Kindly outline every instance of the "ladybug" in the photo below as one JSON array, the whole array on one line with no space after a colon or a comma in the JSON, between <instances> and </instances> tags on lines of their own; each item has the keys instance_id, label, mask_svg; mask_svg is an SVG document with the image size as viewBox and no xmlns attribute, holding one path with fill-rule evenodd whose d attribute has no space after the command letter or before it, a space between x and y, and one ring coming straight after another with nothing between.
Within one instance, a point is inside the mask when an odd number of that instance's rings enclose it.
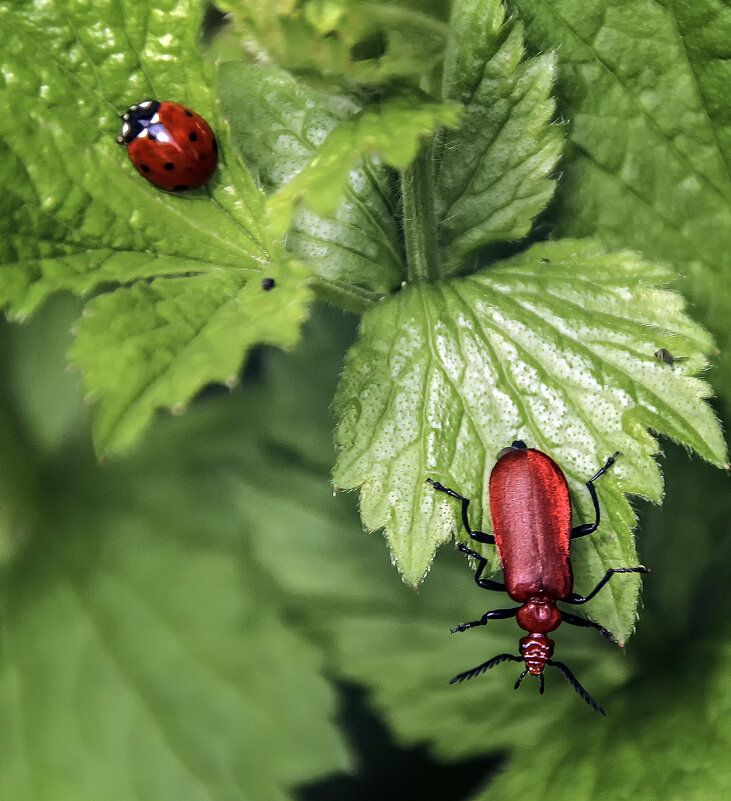
<instances>
[{"instance_id":1,"label":"ladybug","mask_svg":"<svg viewBox=\"0 0 731 801\"><path fill-rule=\"evenodd\" d=\"M174 191L183 191L200 187L209 180L216 168L218 159L218 145L214 134L205 119L187 107L172 101L145 100L132 106L121 117L123 124L117 142L126 147L130 160L137 171L152 184L162 189Z\"/></svg>"}]
</instances>

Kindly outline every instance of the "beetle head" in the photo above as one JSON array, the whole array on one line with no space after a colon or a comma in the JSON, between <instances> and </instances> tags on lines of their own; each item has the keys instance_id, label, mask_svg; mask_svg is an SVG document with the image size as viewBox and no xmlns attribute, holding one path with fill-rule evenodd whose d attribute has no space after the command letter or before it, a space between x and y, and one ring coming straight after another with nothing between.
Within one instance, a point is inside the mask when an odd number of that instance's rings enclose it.
<instances>
[{"instance_id":1,"label":"beetle head","mask_svg":"<svg viewBox=\"0 0 731 801\"><path fill-rule=\"evenodd\" d=\"M539 675L543 673L545 666L553 654L555 642L542 633L532 633L526 637L520 639L520 654L526 665L526 671L534 675Z\"/></svg>"}]
</instances>

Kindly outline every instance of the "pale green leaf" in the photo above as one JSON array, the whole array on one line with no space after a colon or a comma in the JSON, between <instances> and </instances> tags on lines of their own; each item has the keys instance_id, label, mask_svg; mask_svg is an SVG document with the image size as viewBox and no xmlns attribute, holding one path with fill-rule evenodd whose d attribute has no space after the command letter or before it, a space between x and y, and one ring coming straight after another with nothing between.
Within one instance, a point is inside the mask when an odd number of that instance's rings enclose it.
<instances>
[{"instance_id":1,"label":"pale green leaf","mask_svg":"<svg viewBox=\"0 0 731 801\"><path fill-rule=\"evenodd\" d=\"M527 23L527 40L538 50L555 49L559 60L557 91L562 116L570 121L569 139L557 201L558 234L599 238L611 248L634 248L652 259L675 265L682 279L678 286L695 304L696 312L719 340L721 369L715 381L731 387L731 294L727 291L731 275L731 8L720 0L649 2L641 6L631 2L567 0L514 0L511 4Z\"/></svg>"},{"instance_id":2,"label":"pale green leaf","mask_svg":"<svg viewBox=\"0 0 731 801\"><path fill-rule=\"evenodd\" d=\"M309 164L328 135L341 123L358 112L358 106L345 97L319 92L298 83L290 75L243 64L224 64L220 74L220 92L225 112L230 122L235 145L267 191L272 192L290 182ZM396 288L401 282L404 268L400 236L395 217L396 201L388 168L376 160L365 160L352 170L346 193L332 215L322 217L305 208L299 210L286 240L288 249L309 263L320 278L337 286L358 287L375 298Z\"/></svg>"},{"instance_id":3,"label":"pale green leaf","mask_svg":"<svg viewBox=\"0 0 731 801\"><path fill-rule=\"evenodd\" d=\"M504 9L500 0L461 0L453 4L453 16L444 72L443 99L462 102L466 106L458 129L443 132L437 159L437 173L435 181L436 204L444 262L448 272L457 270L474 251L487 245L519 240L529 232L534 217L545 208L554 191L555 183L550 177L557 164L563 140L562 128L550 124L555 114L555 103L550 95L555 75L555 60L552 54L524 60L523 28L514 21L504 22Z\"/></svg>"},{"instance_id":4,"label":"pale green leaf","mask_svg":"<svg viewBox=\"0 0 731 801\"><path fill-rule=\"evenodd\" d=\"M118 453L131 447L158 407L168 407L181 414L191 397L209 382L237 383L244 353L254 344L261 343L294 346L312 294L303 281L308 271L291 261L268 273L276 282L275 288L266 292L259 281L246 281L242 273L222 272L183 278L160 279L100 296L89 303L76 331L78 337L70 353L71 361L81 366L84 374L84 386L91 400L98 400L94 422L94 434L97 447L103 453Z\"/></svg>"},{"instance_id":5,"label":"pale green leaf","mask_svg":"<svg viewBox=\"0 0 731 801\"><path fill-rule=\"evenodd\" d=\"M437 495L425 479L431 476L474 500L471 510L472 527L489 530L486 480L500 450L517 438L552 455L565 471L574 490L577 519L590 520L591 504L583 484L614 450L622 453L615 470L600 481L599 491L604 511L600 533L577 541L573 553L576 574L591 588L609 567L637 563L631 531L635 519L623 491L660 501L663 483L653 457L659 448L648 427L687 445L717 465L725 462L725 448L717 421L705 401L710 387L694 375L706 365L704 354L713 346L707 334L684 314L681 296L657 287L671 277L666 269L640 261L634 254L609 254L591 242L568 241L536 246L499 266L467 278L431 285L411 285L364 316L358 343L351 349L336 399L340 453L334 476L336 487L361 487L361 514L368 529L384 528L394 558L406 581L417 584L427 571L437 546L458 532L458 511L452 499ZM589 605L588 613L612 630L622 642L633 626L638 581L624 576ZM653 356L660 345L689 359L671 368ZM497 567L493 548L488 556Z\"/></svg>"}]
</instances>

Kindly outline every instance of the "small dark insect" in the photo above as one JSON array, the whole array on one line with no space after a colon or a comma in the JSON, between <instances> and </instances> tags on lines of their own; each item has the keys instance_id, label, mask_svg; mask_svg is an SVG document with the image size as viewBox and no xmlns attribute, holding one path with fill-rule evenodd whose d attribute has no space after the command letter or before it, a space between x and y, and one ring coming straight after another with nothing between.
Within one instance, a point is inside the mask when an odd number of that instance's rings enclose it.
<instances>
[{"instance_id":1,"label":"small dark insect","mask_svg":"<svg viewBox=\"0 0 731 801\"><path fill-rule=\"evenodd\" d=\"M594 627L612 641L612 634L600 624L558 609L557 601L579 606L592 599L616 573L649 573L645 566L610 568L592 591L586 597L573 592L573 578L570 554L570 540L593 533L600 524L600 510L594 482L614 464L617 453L608 459L602 468L586 482L595 510L595 522L572 527L569 488L563 472L550 457L538 450L530 449L520 440L501 452L489 480L490 510L494 534L471 530L467 514L470 500L432 479L427 479L435 488L462 502L462 523L470 537L477 542L496 545L505 580L505 584L482 577L488 560L461 542L458 549L477 560L476 582L481 588L505 592L521 606L488 611L478 620L459 624L452 632L461 632L473 627L486 625L488 620L516 618L518 625L529 634L520 640L520 655L500 654L480 665L453 678L450 683L468 680L505 661L524 662L525 666L515 685L516 690L528 673L540 677L540 693L544 690L543 672L547 664L555 667L564 675L578 694L591 706L603 715L604 710L581 685L566 665L552 659L555 643L546 635L564 622L581 627Z\"/></svg>"},{"instance_id":2,"label":"small dark insect","mask_svg":"<svg viewBox=\"0 0 731 801\"><path fill-rule=\"evenodd\" d=\"M661 348L654 352L655 358L672 367L676 363L688 360L687 357L674 357L666 348Z\"/></svg>"},{"instance_id":3,"label":"small dark insect","mask_svg":"<svg viewBox=\"0 0 731 801\"><path fill-rule=\"evenodd\" d=\"M275 279L270 277L266 277L262 279L261 284L262 288L266 291L273 289L276 285Z\"/></svg>"}]
</instances>

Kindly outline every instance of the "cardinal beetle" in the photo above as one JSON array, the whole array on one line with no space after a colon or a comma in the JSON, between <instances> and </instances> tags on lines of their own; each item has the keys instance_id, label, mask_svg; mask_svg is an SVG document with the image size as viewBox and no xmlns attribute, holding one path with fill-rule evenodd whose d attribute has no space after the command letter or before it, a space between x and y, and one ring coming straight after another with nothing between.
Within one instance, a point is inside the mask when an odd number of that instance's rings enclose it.
<instances>
[{"instance_id":1,"label":"cardinal beetle","mask_svg":"<svg viewBox=\"0 0 731 801\"><path fill-rule=\"evenodd\" d=\"M569 488L563 472L549 456L538 450L528 448L523 441L517 441L500 453L489 479L490 511L494 534L471 530L468 518L469 499L431 479L427 479L435 488L460 501L464 528L471 538L478 542L496 545L505 583L481 577L488 564L484 557L463 543L458 544L459 550L477 559L476 582L481 588L505 592L521 606L488 611L478 620L460 624L452 632L461 632L492 620L516 617L519 627L529 633L520 642L520 655L500 654L480 665L453 678L451 684L470 679L505 661L524 662L525 668L514 685L517 690L527 673L540 676L540 694L545 690L543 672L546 665L556 667L584 700L601 714L606 713L581 685L566 665L552 659L555 643L546 635L564 622L575 626L595 628L612 641L612 634L600 624L558 609L557 601L573 605L585 604L595 596L616 573L649 573L645 566L610 568L592 591L586 597L573 592L573 578L570 554L570 540L593 533L600 524L600 510L594 482L614 464L617 453L608 459L602 468L586 482L595 509L595 522L572 527Z\"/></svg>"}]
</instances>

